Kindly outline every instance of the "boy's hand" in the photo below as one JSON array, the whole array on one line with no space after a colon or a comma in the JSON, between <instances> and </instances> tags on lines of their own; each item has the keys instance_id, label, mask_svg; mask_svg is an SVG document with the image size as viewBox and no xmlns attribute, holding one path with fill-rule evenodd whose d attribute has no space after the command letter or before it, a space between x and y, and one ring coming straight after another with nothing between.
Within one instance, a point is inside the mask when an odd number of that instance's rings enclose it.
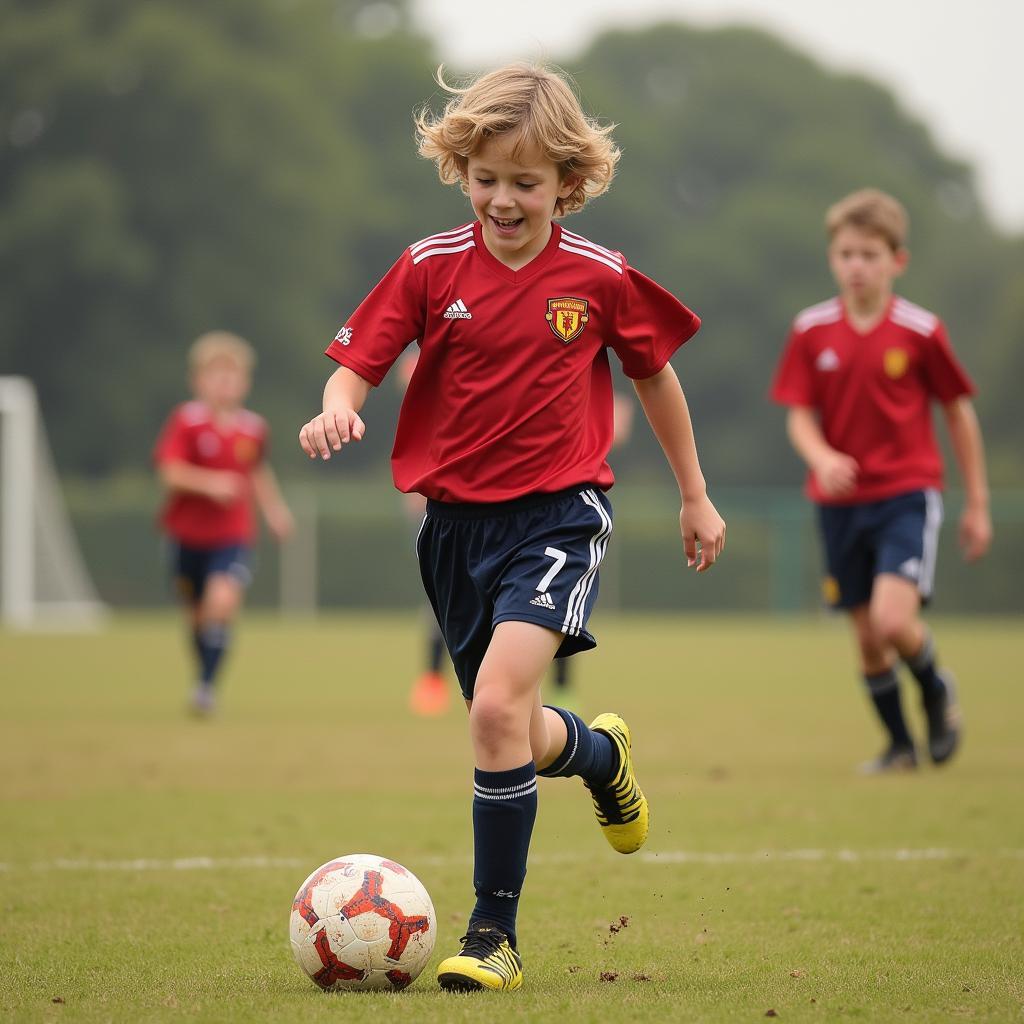
<instances>
[{"instance_id":1,"label":"boy's hand","mask_svg":"<svg viewBox=\"0 0 1024 1024\"><path fill-rule=\"evenodd\" d=\"M699 574L710 568L721 554L725 544L726 524L706 494L699 498L686 500L680 514L680 525L688 567L696 566L696 570ZM700 548L699 564L697 552L698 543Z\"/></svg>"},{"instance_id":2,"label":"boy's hand","mask_svg":"<svg viewBox=\"0 0 1024 1024\"><path fill-rule=\"evenodd\" d=\"M829 498L840 498L850 494L854 491L859 470L858 464L854 458L838 451L832 450L820 458L812 467L813 473L823 493Z\"/></svg>"},{"instance_id":3,"label":"boy's hand","mask_svg":"<svg viewBox=\"0 0 1024 1024\"><path fill-rule=\"evenodd\" d=\"M993 533L990 515L986 507L968 505L964 508L959 525L959 542L966 561L971 562L976 561L985 555L990 545Z\"/></svg>"},{"instance_id":4,"label":"boy's hand","mask_svg":"<svg viewBox=\"0 0 1024 1024\"><path fill-rule=\"evenodd\" d=\"M221 505L228 505L235 501L243 495L246 485L245 479L241 474L228 470L211 470L205 482L205 489L209 498Z\"/></svg>"},{"instance_id":5,"label":"boy's hand","mask_svg":"<svg viewBox=\"0 0 1024 1024\"><path fill-rule=\"evenodd\" d=\"M324 411L300 428L299 443L305 453L311 458L316 458L318 454L325 461L329 459L332 451L338 451L351 440L360 441L364 434L365 425L357 413L350 407Z\"/></svg>"}]
</instances>

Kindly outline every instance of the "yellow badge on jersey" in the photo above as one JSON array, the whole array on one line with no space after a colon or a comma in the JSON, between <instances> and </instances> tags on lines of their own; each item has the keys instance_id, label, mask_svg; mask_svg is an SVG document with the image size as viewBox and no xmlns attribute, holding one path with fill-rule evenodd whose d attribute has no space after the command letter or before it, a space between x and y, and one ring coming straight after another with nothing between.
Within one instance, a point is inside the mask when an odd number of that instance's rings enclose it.
<instances>
[{"instance_id":1,"label":"yellow badge on jersey","mask_svg":"<svg viewBox=\"0 0 1024 1024\"><path fill-rule=\"evenodd\" d=\"M884 370L888 377L892 379L897 379L901 377L906 373L909 363L909 356L906 350L901 348L891 348L884 351L883 362Z\"/></svg>"},{"instance_id":2,"label":"yellow badge on jersey","mask_svg":"<svg viewBox=\"0 0 1024 1024\"><path fill-rule=\"evenodd\" d=\"M568 344L581 334L589 319L588 310L588 300L571 297L548 299L546 318L552 331L564 344Z\"/></svg>"},{"instance_id":3,"label":"yellow badge on jersey","mask_svg":"<svg viewBox=\"0 0 1024 1024\"><path fill-rule=\"evenodd\" d=\"M824 601L828 604L833 606L838 604L841 595L838 581L833 576L828 576L823 579L822 584L822 594Z\"/></svg>"},{"instance_id":4,"label":"yellow badge on jersey","mask_svg":"<svg viewBox=\"0 0 1024 1024\"><path fill-rule=\"evenodd\" d=\"M234 454L237 461L241 464L246 465L255 462L259 453L259 446L258 442L251 438L245 437L237 437L234 443Z\"/></svg>"}]
</instances>

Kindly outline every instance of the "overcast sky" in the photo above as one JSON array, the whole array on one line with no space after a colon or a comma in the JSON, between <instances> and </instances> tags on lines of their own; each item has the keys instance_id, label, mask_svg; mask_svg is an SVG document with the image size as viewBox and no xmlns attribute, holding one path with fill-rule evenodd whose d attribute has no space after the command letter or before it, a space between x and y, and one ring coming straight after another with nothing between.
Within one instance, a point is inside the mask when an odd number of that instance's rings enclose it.
<instances>
[{"instance_id":1,"label":"overcast sky","mask_svg":"<svg viewBox=\"0 0 1024 1024\"><path fill-rule=\"evenodd\" d=\"M906 109L929 125L942 151L974 164L981 194L995 223L1007 230L1024 231L1024 3L1019 0L858 0L855 4L826 0L508 0L493 5L474 0L412 0L417 23L437 40L442 55L461 69L485 68L507 59L545 59L568 63L600 30L612 26L640 27L668 18L703 25L747 22L769 29L831 66L865 73L893 89Z\"/></svg>"}]
</instances>

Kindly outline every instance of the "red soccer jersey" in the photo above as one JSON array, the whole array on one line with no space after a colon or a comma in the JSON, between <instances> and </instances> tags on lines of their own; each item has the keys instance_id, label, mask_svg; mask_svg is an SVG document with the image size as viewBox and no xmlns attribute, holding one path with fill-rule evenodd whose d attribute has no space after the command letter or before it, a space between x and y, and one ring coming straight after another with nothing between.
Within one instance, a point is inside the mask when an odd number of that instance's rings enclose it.
<instances>
[{"instance_id":1,"label":"red soccer jersey","mask_svg":"<svg viewBox=\"0 0 1024 1024\"><path fill-rule=\"evenodd\" d=\"M239 410L228 427L217 423L208 407L196 400L177 406L166 423L155 446L154 458L157 463L182 462L210 469L234 471L245 476L247 483L252 470L261 463L266 454L268 431L263 418L247 410ZM161 514L161 521L168 534L184 545L205 549L234 544L250 544L256 536L251 491L248 485L241 497L228 504L222 504L202 495L176 491L169 495Z\"/></svg>"},{"instance_id":2,"label":"red soccer jersey","mask_svg":"<svg viewBox=\"0 0 1024 1024\"><path fill-rule=\"evenodd\" d=\"M899 297L893 297L883 319L866 334L857 333L848 320L841 300L837 297L804 310L796 317L771 390L772 398L783 404L817 409L825 438L832 447L855 458L859 466L855 493L837 499L825 497L812 474L808 474L806 492L811 499L822 504L854 504L877 500L914 490L942 487L942 462L932 423L931 399L945 404L974 391L972 383L953 352L942 322L933 314Z\"/></svg>"},{"instance_id":3,"label":"red soccer jersey","mask_svg":"<svg viewBox=\"0 0 1024 1024\"><path fill-rule=\"evenodd\" d=\"M514 272L487 251L478 221L411 245L350 318L327 349L327 354L377 387L407 344L419 339L420 356L402 404L391 461L396 487L442 501L496 502L535 492L549 493L584 482L610 488L614 478L606 459L612 440L612 380L606 349L613 348L627 376L641 380L661 370L673 352L699 329L699 318L667 291L628 265L623 256L554 225L547 245L528 265Z\"/></svg>"}]
</instances>

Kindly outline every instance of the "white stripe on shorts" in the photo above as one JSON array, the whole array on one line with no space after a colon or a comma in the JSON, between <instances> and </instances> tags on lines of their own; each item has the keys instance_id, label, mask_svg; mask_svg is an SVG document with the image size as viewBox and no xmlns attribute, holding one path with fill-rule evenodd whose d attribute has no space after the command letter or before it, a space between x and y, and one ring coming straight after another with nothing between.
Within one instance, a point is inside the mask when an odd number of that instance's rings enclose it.
<instances>
[{"instance_id":1,"label":"white stripe on shorts","mask_svg":"<svg viewBox=\"0 0 1024 1024\"><path fill-rule=\"evenodd\" d=\"M937 489L929 488L924 491L926 507L922 543L922 556L918 587L920 593L923 598L930 598L933 589L936 564L939 533L943 517L943 503L941 494Z\"/></svg>"},{"instance_id":2,"label":"white stripe on shorts","mask_svg":"<svg viewBox=\"0 0 1024 1024\"><path fill-rule=\"evenodd\" d=\"M589 489L581 492L578 497L597 511L601 524L600 529L589 539L590 563L588 568L577 582L570 595L565 619L561 627L563 633L574 636L579 635L582 629L585 605L597 576L598 569L603 559L612 530L612 521L594 491Z\"/></svg>"},{"instance_id":3,"label":"white stripe on shorts","mask_svg":"<svg viewBox=\"0 0 1024 1024\"><path fill-rule=\"evenodd\" d=\"M414 551L418 560L419 556L419 545L421 536L427 521L428 516L425 513L423 519L417 531L414 543Z\"/></svg>"}]
</instances>

